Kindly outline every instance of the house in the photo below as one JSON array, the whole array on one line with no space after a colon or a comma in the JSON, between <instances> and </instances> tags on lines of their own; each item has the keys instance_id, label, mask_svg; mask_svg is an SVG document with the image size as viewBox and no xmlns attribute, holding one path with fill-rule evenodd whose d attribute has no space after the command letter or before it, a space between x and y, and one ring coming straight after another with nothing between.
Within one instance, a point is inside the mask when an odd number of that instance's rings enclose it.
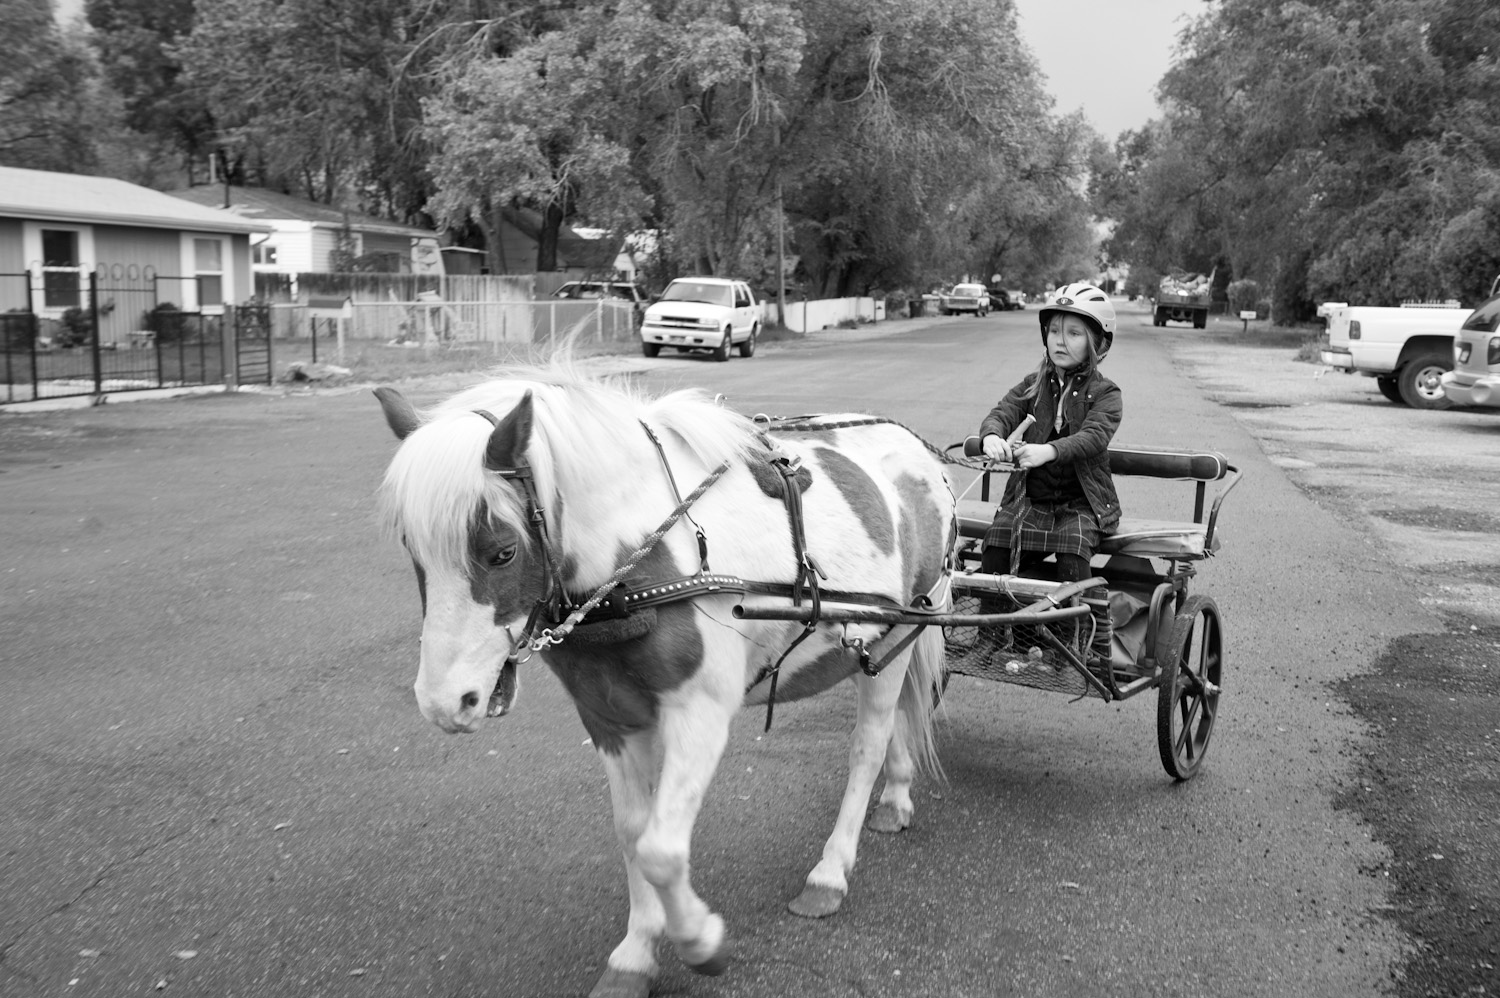
<instances>
[{"instance_id":1,"label":"house","mask_svg":"<svg viewBox=\"0 0 1500 998\"><path fill-rule=\"evenodd\" d=\"M100 344L128 342L130 332L141 327L143 315L165 302L185 311L212 314L252 296L251 244L271 233L267 225L214 208L188 203L160 192L112 178L0 167L0 312L28 309L44 319L60 320L69 309L97 310ZM90 299L90 286L98 287L98 302Z\"/></svg>"},{"instance_id":2,"label":"house","mask_svg":"<svg viewBox=\"0 0 1500 998\"><path fill-rule=\"evenodd\" d=\"M600 238L604 234L597 230L578 231L564 224L559 230L556 258L557 284L579 278L612 279L621 246L620 239ZM528 274L536 271L542 222L541 214L531 209L506 207L500 214L498 255L501 274ZM539 287L539 292L552 290Z\"/></svg>"},{"instance_id":3,"label":"house","mask_svg":"<svg viewBox=\"0 0 1500 998\"><path fill-rule=\"evenodd\" d=\"M169 192L174 197L200 205L225 208L242 217L271 226L271 236L255 246L253 264L256 274L330 273L351 270L350 263L358 261L360 270L391 273L443 274L438 235L431 230L410 226L261 188L204 185Z\"/></svg>"}]
</instances>

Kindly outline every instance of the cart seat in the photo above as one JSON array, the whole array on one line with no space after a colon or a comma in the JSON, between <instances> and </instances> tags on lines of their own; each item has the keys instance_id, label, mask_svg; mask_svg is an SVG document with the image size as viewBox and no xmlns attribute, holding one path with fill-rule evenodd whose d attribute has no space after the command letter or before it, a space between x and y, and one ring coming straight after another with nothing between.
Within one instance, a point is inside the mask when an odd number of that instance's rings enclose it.
<instances>
[{"instance_id":1,"label":"cart seat","mask_svg":"<svg viewBox=\"0 0 1500 998\"><path fill-rule=\"evenodd\" d=\"M1190 560L1205 558L1210 552L1205 549L1206 525L1189 521L1176 521L1122 518L1115 532L1101 538L1097 553L1104 555L1123 555L1136 557ZM958 523L960 535L982 539L994 519L995 504L976 500L963 500L958 503ZM1222 545L1217 533L1212 542L1212 552L1217 552Z\"/></svg>"},{"instance_id":2,"label":"cart seat","mask_svg":"<svg viewBox=\"0 0 1500 998\"><path fill-rule=\"evenodd\" d=\"M1220 550L1221 542L1217 533L1209 550L1205 545L1206 525L1189 521L1175 521L1122 518L1115 532L1101 538L1098 548L1098 554L1177 559L1201 559Z\"/></svg>"},{"instance_id":3,"label":"cart seat","mask_svg":"<svg viewBox=\"0 0 1500 998\"><path fill-rule=\"evenodd\" d=\"M1112 445L1109 450L1112 475L1193 481L1197 489L1197 507L1194 515L1202 519L1205 484L1230 478L1213 503L1213 514L1204 522L1122 518L1115 532L1102 538L1096 554L1185 560L1202 559L1219 551L1222 543L1216 531L1209 542L1209 523L1215 519L1219 502L1238 480L1239 474L1220 453L1209 451L1185 451ZM994 518L996 504L982 500L961 500L958 504L958 525L961 536L982 539ZM980 456L979 437L969 437L963 444L965 456Z\"/></svg>"}]
</instances>

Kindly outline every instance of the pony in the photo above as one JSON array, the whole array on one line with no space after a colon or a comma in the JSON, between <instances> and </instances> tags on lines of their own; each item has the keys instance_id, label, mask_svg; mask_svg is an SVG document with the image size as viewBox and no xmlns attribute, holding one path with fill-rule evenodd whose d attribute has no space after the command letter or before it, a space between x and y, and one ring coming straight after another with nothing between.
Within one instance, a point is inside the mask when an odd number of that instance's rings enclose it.
<instances>
[{"instance_id":1,"label":"pony","mask_svg":"<svg viewBox=\"0 0 1500 998\"><path fill-rule=\"evenodd\" d=\"M956 503L939 459L913 432L884 419L847 414L774 423L745 417L690 388L656 396L579 372L566 358L543 367L512 369L420 412L393 388L376 389L388 425L400 442L385 474L378 499L385 528L402 542L414 565L423 615L415 694L421 714L447 733L469 732L517 704L519 668L533 659L544 662L568 691L606 773L630 893L627 928L592 993L597 998L644 998L659 970L656 952L664 935L693 970L712 975L726 970L731 951L724 921L695 893L689 878L691 831L740 706L779 702L809 697L852 678L859 699L848 754L848 781L833 830L790 910L823 918L837 911L847 893L862 824L881 768L886 782L868 827L893 834L912 822L911 783L919 768L938 774L932 716L944 676L941 628L833 619L839 606L947 609ZM756 608L792 608L808 619L755 619ZM592 593L596 607L580 618Z\"/></svg>"}]
</instances>

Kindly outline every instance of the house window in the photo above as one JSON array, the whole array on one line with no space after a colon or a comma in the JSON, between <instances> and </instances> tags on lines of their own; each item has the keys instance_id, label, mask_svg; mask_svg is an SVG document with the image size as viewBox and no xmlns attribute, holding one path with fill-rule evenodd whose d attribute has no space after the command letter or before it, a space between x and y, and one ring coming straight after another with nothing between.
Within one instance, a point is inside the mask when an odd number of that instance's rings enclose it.
<instances>
[{"instance_id":1,"label":"house window","mask_svg":"<svg viewBox=\"0 0 1500 998\"><path fill-rule=\"evenodd\" d=\"M43 292L43 307L62 309L80 307L82 303L81 286L82 268L79 249L79 233L75 230L41 229Z\"/></svg>"},{"instance_id":2,"label":"house window","mask_svg":"<svg viewBox=\"0 0 1500 998\"><path fill-rule=\"evenodd\" d=\"M272 266L277 265L277 247L266 243L258 243L253 248L253 263L257 265Z\"/></svg>"},{"instance_id":3,"label":"house window","mask_svg":"<svg viewBox=\"0 0 1500 998\"><path fill-rule=\"evenodd\" d=\"M223 244L217 239L194 238L193 243L194 275L197 281L199 308L223 306L224 302L223 285L224 281Z\"/></svg>"}]
</instances>

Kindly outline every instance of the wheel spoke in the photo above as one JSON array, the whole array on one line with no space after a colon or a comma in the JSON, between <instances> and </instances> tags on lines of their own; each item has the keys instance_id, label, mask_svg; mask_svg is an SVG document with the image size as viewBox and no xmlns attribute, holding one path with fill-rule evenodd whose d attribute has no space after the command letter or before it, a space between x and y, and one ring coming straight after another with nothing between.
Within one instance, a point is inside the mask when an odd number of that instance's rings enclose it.
<instances>
[{"instance_id":1,"label":"wheel spoke","mask_svg":"<svg viewBox=\"0 0 1500 998\"><path fill-rule=\"evenodd\" d=\"M1181 717L1183 729L1187 731L1191 729L1196 718L1200 707L1204 701L1203 697L1184 693L1181 702Z\"/></svg>"},{"instance_id":2,"label":"wheel spoke","mask_svg":"<svg viewBox=\"0 0 1500 998\"><path fill-rule=\"evenodd\" d=\"M1184 724L1174 740L1174 753L1178 759L1191 756L1191 751L1189 747L1191 743L1190 735L1191 729L1189 725Z\"/></svg>"}]
</instances>

